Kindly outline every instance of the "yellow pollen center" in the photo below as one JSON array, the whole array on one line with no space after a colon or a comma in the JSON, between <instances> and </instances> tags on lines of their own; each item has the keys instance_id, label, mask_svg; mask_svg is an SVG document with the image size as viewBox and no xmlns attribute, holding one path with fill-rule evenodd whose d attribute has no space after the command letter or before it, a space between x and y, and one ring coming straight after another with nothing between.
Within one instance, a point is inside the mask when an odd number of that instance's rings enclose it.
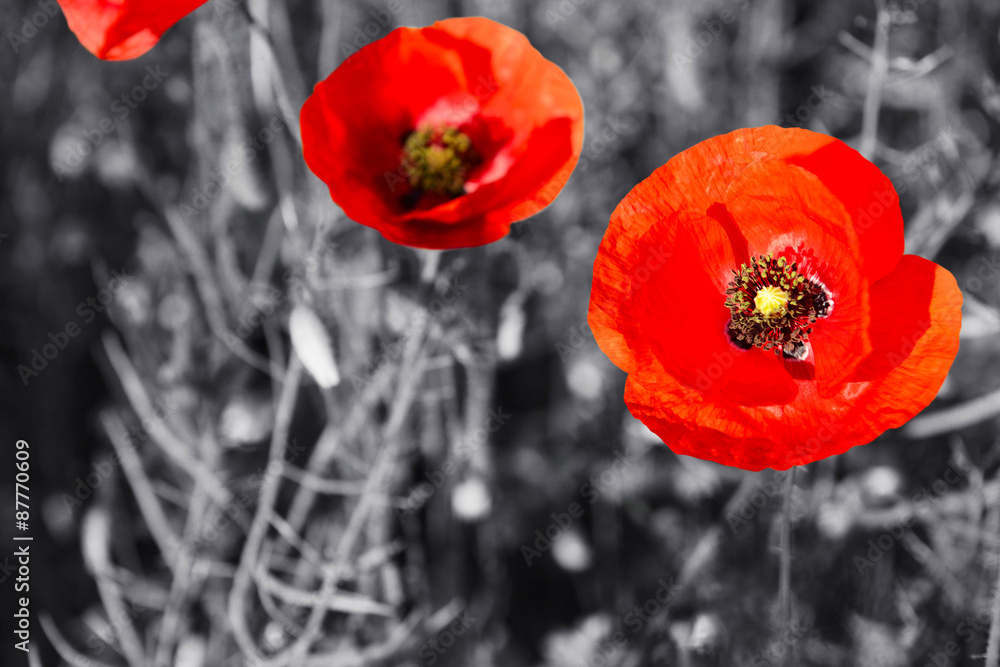
<instances>
[{"instance_id":1,"label":"yellow pollen center","mask_svg":"<svg viewBox=\"0 0 1000 667\"><path fill-rule=\"evenodd\" d=\"M758 312L763 315L768 317L773 316L781 316L786 313L789 300L789 296L786 292L775 286L767 286L758 290L754 298L754 304Z\"/></svg>"},{"instance_id":2,"label":"yellow pollen center","mask_svg":"<svg viewBox=\"0 0 1000 667\"><path fill-rule=\"evenodd\" d=\"M442 173L454 157L454 150L438 146L429 146L424 155L428 172L436 175Z\"/></svg>"},{"instance_id":3,"label":"yellow pollen center","mask_svg":"<svg viewBox=\"0 0 1000 667\"><path fill-rule=\"evenodd\" d=\"M410 185L424 193L446 196L457 196L463 193L465 180L476 157L472 149L470 137L452 127L427 127L411 133L404 142L401 161L404 172L408 174Z\"/></svg>"}]
</instances>

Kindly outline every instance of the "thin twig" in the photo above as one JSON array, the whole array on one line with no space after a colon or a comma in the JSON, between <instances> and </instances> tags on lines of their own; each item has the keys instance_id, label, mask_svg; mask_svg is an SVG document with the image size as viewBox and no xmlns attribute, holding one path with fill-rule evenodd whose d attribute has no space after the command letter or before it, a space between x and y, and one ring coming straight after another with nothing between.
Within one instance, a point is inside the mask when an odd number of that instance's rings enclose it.
<instances>
[{"instance_id":1,"label":"thin twig","mask_svg":"<svg viewBox=\"0 0 1000 667\"><path fill-rule=\"evenodd\" d=\"M232 499L232 495L205 465L191 454L187 445L179 439L156 413L151 400L139 376L117 338L109 333L103 337L104 347L113 368L130 403L143 424L148 426L149 435L174 461L211 495L213 499L221 504L228 504Z\"/></svg>"},{"instance_id":2,"label":"thin twig","mask_svg":"<svg viewBox=\"0 0 1000 667\"><path fill-rule=\"evenodd\" d=\"M209 568L195 559L193 554L189 549L185 548L180 551L166 606L164 610L154 657L154 664L158 667L169 667L172 662L171 658L182 633L183 615L191 590L208 576ZM197 485L190 501L190 509L186 518L183 539L185 545L191 544L199 535L204 534L204 524L208 519L211 500L203 487ZM220 446L209 428L201 439L201 455L214 466Z\"/></svg>"},{"instance_id":3,"label":"thin twig","mask_svg":"<svg viewBox=\"0 0 1000 667\"><path fill-rule=\"evenodd\" d=\"M904 434L912 438L927 438L955 431L991 419L1000 414L1000 390L996 390L987 394L955 406L915 418L904 428Z\"/></svg>"},{"instance_id":4,"label":"thin twig","mask_svg":"<svg viewBox=\"0 0 1000 667\"><path fill-rule=\"evenodd\" d=\"M275 208L270 216L260 250L251 275L248 280L249 293L256 285L270 285L270 278L280 254L283 228L282 220L279 209Z\"/></svg>"},{"instance_id":5,"label":"thin twig","mask_svg":"<svg viewBox=\"0 0 1000 667\"><path fill-rule=\"evenodd\" d=\"M949 45L944 45L933 52L924 56L918 60L906 57L898 57L890 59L888 63L888 72L902 72L907 76L898 76L886 81L886 87L895 87L903 85L928 74L945 63L955 55L954 49ZM862 42L844 29L838 33L838 42L860 58L871 61L873 57L873 48Z\"/></svg>"},{"instance_id":6,"label":"thin twig","mask_svg":"<svg viewBox=\"0 0 1000 667\"><path fill-rule=\"evenodd\" d=\"M877 131L882 89L889 66L888 53L888 38L891 18L883 0L876 0L877 14L875 38L871 59L871 72L869 77L864 106L862 124L861 147L860 152L869 160L873 159L877 142Z\"/></svg>"},{"instance_id":7,"label":"thin twig","mask_svg":"<svg viewBox=\"0 0 1000 667\"><path fill-rule=\"evenodd\" d=\"M256 566L256 560L263 544L270 522L269 517L276 501L282 477L276 473L264 476L257 509L243 549L228 601L228 610L234 636L243 654L257 657L258 651L255 642L250 633L245 606ZM282 392L279 397L269 455L269 468L272 463L280 468L303 373L303 365L296 355L292 352L284 378Z\"/></svg>"},{"instance_id":8,"label":"thin twig","mask_svg":"<svg viewBox=\"0 0 1000 667\"><path fill-rule=\"evenodd\" d=\"M985 660L985 667L1000 667L1000 564L998 564L997 577L996 585L991 606L991 619L989 635Z\"/></svg>"},{"instance_id":9,"label":"thin twig","mask_svg":"<svg viewBox=\"0 0 1000 667\"><path fill-rule=\"evenodd\" d=\"M371 665L384 663L387 659L402 651L415 636L418 626L423 626L421 636L433 636L444 630L465 608L460 600L454 599L428 618L424 618L424 612L420 611L414 612L405 622L393 629L387 638L382 642L350 655L346 655L341 650L335 654L319 654L309 656L304 663L307 667L367 667Z\"/></svg>"},{"instance_id":10,"label":"thin twig","mask_svg":"<svg viewBox=\"0 0 1000 667\"><path fill-rule=\"evenodd\" d=\"M901 542L914 557L917 561L921 563L932 579L936 580L945 595L956 609L960 609L966 598L966 592L962 584L936 551L925 543L911 530L907 529L902 535Z\"/></svg>"},{"instance_id":11,"label":"thin twig","mask_svg":"<svg viewBox=\"0 0 1000 667\"><path fill-rule=\"evenodd\" d=\"M322 564L322 554L289 525L286 520L275 513L271 513L268 518L271 525L286 542L301 553L304 560L318 567Z\"/></svg>"},{"instance_id":12,"label":"thin twig","mask_svg":"<svg viewBox=\"0 0 1000 667\"><path fill-rule=\"evenodd\" d=\"M355 402L342 424L328 423L312 452L305 472L320 477L324 470L338 453L339 443L354 439L360 430L370 423L370 408L389 386L392 378L392 364L384 364L378 368ZM316 491L308 485L303 484L296 490L288 516L288 522L297 532L301 529L316 497ZM428 326L428 318L421 318L408 340L408 350L403 354L408 354L422 342Z\"/></svg>"},{"instance_id":13,"label":"thin twig","mask_svg":"<svg viewBox=\"0 0 1000 667\"><path fill-rule=\"evenodd\" d=\"M333 480L324 478L309 471L291 466L286 466L283 473L287 478L320 494L337 495L358 495L364 490L364 480Z\"/></svg>"},{"instance_id":14,"label":"thin twig","mask_svg":"<svg viewBox=\"0 0 1000 667\"><path fill-rule=\"evenodd\" d=\"M79 653L62 634L58 627L49 614L43 611L38 618L44 632L60 657L72 667L112 667L112 665Z\"/></svg>"},{"instance_id":15,"label":"thin twig","mask_svg":"<svg viewBox=\"0 0 1000 667\"><path fill-rule=\"evenodd\" d=\"M320 591L321 596L333 595L365 526L370 511L376 504L377 491L385 484L399 457L399 453L404 441L401 434L423 376L426 353L423 336L409 340L400 375L400 384L384 431L383 448L366 482L365 489L353 511L336 549L333 564L326 569ZM303 633L289 648L284 657L292 662L301 662L307 654L310 646L318 636L328 610L326 606L315 606ZM287 664L283 660L267 664Z\"/></svg>"},{"instance_id":16,"label":"thin twig","mask_svg":"<svg viewBox=\"0 0 1000 667\"><path fill-rule=\"evenodd\" d=\"M369 510L376 505L377 496L376 489L380 488L390 472L404 441L400 436L421 379L423 374L423 365L426 358L422 336L411 349L405 360L400 376L400 386L385 430L383 448L368 479L358 504L354 510L337 549L335 560L339 565L348 562Z\"/></svg>"},{"instance_id":17,"label":"thin twig","mask_svg":"<svg viewBox=\"0 0 1000 667\"><path fill-rule=\"evenodd\" d=\"M263 589L282 601L287 603L305 607L311 607L322 606L329 610L342 613L374 615L390 618L395 616L395 610L392 606L373 600L367 596L340 590L333 596L323 596L320 591L308 591L290 585L270 575L261 566L258 571L257 581Z\"/></svg>"},{"instance_id":18,"label":"thin twig","mask_svg":"<svg viewBox=\"0 0 1000 667\"><path fill-rule=\"evenodd\" d=\"M145 667L147 661L143 644L132 622L131 614L127 610L119 587L114 578L108 575L110 569L111 559L109 548L111 533L111 517L104 507L97 505L90 510L84 519L81 534L82 549L85 563L97 585L99 595L111 621L112 628L119 641L119 650L131 667Z\"/></svg>"},{"instance_id":19,"label":"thin twig","mask_svg":"<svg viewBox=\"0 0 1000 667\"><path fill-rule=\"evenodd\" d=\"M262 84L269 88L273 96L273 102L279 113L285 120L290 133L297 147L301 150L302 144L301 132L297 121L298 117L297 108L292 102L285 84L269 33L265 27L255 22L249 26L251 49L258 58L257 63L267 67L267 80L260 79L251 81L258 86ZM268 105L265 99L265 91L258 88L256 91L258 106L262 112L268 110Z\"/></svg>"},{"instance_id":20,"label":"thin twig","mask_svg":"<svg viewBox=\"0 0 1000 667\"><path fill-rule=\"evenodd\" d=\"M150 480L133 446L125 436L126 428L120 417L115 412L105 411L100 417L103 426L110 439L121 462L121 467L132 490L141 514L168 567L174 572L180 545L168 518L155 494Z\"/></svg>"},{"instance_id":21,"label":"thin twig","mask_svg":"<svg viewBox=\"0 0 1000 667\"><path fill-rule=\"evenodd\" d=\"M235 355L248 364L267 374L281 376L275 365L252 350L240 339L229 331L225 319L228 309L217 286L210 259L196 236L177 210L171 207L163 206L163 215L186 258L199 295L205 307L204 311L207 322L214 335L228 347Z\"/></svg>"},{"instance_id":22,"label":"thin twig","mask_svg":"<svg viewBox=\"0 0 1000 667\"><path fill-rule=\"evenodd\" d=\"M172 584L167 606L163 612L159 635L156 645L153 664L159 667L170 667L174 648L180 636L185 602L192 583L192 569L194 561L190 553L185 551L180 554L175 570L175 576Z\"/></svg>"}]
</instances>

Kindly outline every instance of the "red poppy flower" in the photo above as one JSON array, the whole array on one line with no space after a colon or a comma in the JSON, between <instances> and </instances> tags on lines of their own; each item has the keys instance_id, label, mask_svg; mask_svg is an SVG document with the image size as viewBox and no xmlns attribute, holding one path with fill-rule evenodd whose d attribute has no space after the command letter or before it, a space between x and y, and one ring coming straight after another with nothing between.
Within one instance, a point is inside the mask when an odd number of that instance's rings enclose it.
<instances>
[{"instance_id":1,"label":"red poppy flower","mask_svg":"<svg viewBox=\"0 0 1000 667\"><path fill-rule=\"evenodd\" d=\"M205 0L58 0L71 30L76 34L82 45L99 58L107 60L124 60L139 57L152 48L158 41L163 33L179 20L206 2Z\"/></svg>"},{"instance_id":2,"label":"red poppy flower","mask_svg":"<svg viewBox=\"0 0 1000 667\"><path fill-rule=\"evenodd\" d=\"M601 348L628 376L624 397L630 411L678 453L751 470L784 469L843 452L909 420L935 397L957 352L962 298L952 274L930 261L903 253L903 225L896 193L890 181L871 163L840 141L811 131L765 127L740 130L702 142L678 155L633 189L615 209L595 262L589 323Z\"/></svg>"},{"instance_id":3,"label":"red poppy flower","mask_svg":"<svg viewBox=\"0 0 1000 667\"><path fill-rule=\"evenodd\" d=\"M440 249L481 245L506 236L511 224L538 212L556 197L576 164L583 141L583 108L578 92L563 71L536 51L521 33L485 18L454 18L421 29L400 28L355 53L316 88L301 110L301 125L305 159L310 169L326 183L333 199L351 219L376 229L388 240L411 246Z\"/></svg>"}]
</instances>

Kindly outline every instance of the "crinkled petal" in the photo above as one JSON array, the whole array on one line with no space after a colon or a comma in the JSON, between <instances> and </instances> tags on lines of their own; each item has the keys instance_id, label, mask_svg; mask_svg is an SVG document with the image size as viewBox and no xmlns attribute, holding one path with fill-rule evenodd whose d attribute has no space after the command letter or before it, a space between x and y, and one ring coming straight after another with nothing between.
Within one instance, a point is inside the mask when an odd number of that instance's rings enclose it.
<instances>
[{"instance_id":1,"label":"crinkled petal","mask_svg":"<svg viewBox=\"0 0 1000 667\"><path fill-rule=\"evenodd\" d=\"M816 177L802 168L779 161L758 162L746 168L727 191L726 207L747 240L749 254L783 256L798 263L800 272L810 279L818 279L832 294L833 306L829 316L818 320L810 337L812 355L802 363L813 365L820 392L830 393L851 374L861 359L872 350L867 331L869 322L868 283L863 276L858 240L843 205Z\"/></svg>"}]
</instances>

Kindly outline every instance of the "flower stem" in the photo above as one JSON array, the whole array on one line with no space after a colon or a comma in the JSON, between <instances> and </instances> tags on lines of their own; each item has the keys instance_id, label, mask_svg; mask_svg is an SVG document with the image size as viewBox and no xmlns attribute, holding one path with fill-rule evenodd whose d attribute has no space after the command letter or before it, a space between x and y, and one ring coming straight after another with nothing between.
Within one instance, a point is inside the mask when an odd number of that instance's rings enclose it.
<instances>
[{"instance_id":1,"label":"flower stem","mask_svg":"<svg viewBox=\"0 0 1000 667\"><path fill-rule=\"evenodd\" d=\"M996 587L991 604L991 620L989 634L984 663L986 667L1000 667L1000 565L998 565L997 578L997 582Z\"/></svg>"},{"instance_id":2,"label":"flower stem","mask_svg":"<svg viewBox=\"0 0 1000 667\"><path fill-rule=\"evenodd\" d=\"M420 279L422 283L429 284L433 282L438 272L442 251L438 250L418 249L417 251L421 260L421 272Z\"/></svg>"},{"instance_id":3,"label":"flower stem","mask_svg":"<svg viewBox=\"0 0 1000 667\"><path fill-rule=\"evenodd\" d=\"M877 129L882 90L889 67L888 48L890 21L890 16L884 0L876 0L876 15L875 38L871 58L872 69L869 77L863 109L861 142L860 151L865 158L872 160L876 151L877 143Z\"/></svg>"},{"instance_id":4,"label":"flower stem","mask_svg":"<svg viewBox=\"0 0 1000 667\"><path fill-rule=\"evenodd\" d=\"M791 529L791 508L796 468L792 467L788 471L783 498L783 511L781 523L780 551L779 590L780 618L785 630L791 629L793 621L793 613L791 601L791 560L792 552ZM791 646L784 654L783 663L786 667L791 664Z\"/></svg>"}]
</instances>

